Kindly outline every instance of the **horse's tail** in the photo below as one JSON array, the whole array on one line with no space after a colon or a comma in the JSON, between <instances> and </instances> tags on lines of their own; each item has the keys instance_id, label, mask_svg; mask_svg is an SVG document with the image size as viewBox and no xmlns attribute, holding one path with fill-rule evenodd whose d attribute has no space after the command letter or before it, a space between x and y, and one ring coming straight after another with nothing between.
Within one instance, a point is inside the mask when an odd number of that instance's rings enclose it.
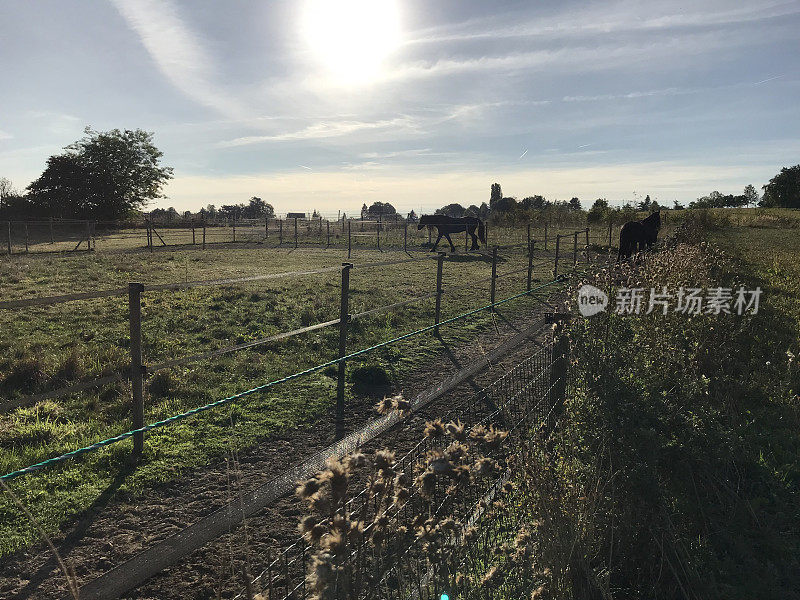
<instances>
[{"instance_id":1,"label":"horse's tail","mask_svg":"<svg viewBox=\"0 0 800 600\"><path fill-rule=\"evenodd\" d=\"M484 244L486 244L486 230L484 222L479 218L478 219L478 234L480 241Z\"/></svg>"}]
</instances>

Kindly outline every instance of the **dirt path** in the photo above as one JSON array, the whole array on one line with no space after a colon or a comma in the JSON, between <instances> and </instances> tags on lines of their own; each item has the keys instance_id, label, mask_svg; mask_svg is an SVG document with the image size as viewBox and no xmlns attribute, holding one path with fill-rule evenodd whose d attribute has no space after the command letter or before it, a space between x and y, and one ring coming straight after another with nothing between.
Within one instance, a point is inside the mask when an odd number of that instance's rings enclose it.
<instances>
[{"instance_id":1,"label":"dirt path","mask_svg":"<svg viewBox=\"0 0 800 600\"><path fill-rule=\"evenodd\" d=\"M290 466L334 442L333 412L328 412L307 427L269 438L239 455L236 463L223 461L167 484L150 489L132 501L99 499L97 507L55 537L54 542L63 558L74 568L79 585L83 585L146 548L206 516L235 497L239 490L250 490L270 480ZM234 531L193 552L181 562L165 570L125 596L129 598L191 598L230 597L242 589L241 567L246 565L250 573L258 573L265 567L271 551L295 537L299 508L293 497L285 497L275 505L264 510ZM409 398L451 375L537 319L541 305L530 300L524 310L498 312L494 327L480 335L479 343L448 345L446 332L438 358L413 371L398 387ZM0 598L64 598L66 590L64 579L49 551L42 545L0 560ZM497 378L531 349L523 345L429 407L426 412L433 414L447 406L448 400L466 396ZM373 417L374 398L359 397L348 406L347 431L354 431ZM375 443L381 445L399 441L403 434L393 431ZM415 420L425 421L424 411ZM105 495L113 497L113 488Z\"/></svg>"}]
</instances>

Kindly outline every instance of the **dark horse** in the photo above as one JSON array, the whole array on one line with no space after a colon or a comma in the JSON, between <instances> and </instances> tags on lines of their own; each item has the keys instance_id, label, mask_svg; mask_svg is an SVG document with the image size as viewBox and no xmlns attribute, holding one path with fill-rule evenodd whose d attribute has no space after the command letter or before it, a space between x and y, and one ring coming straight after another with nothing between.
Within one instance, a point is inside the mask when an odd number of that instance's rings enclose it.
<instances>
[{"instance_id":1,"label":"dark horse","mask_svg":"<svg viewBox=\"0 0 800 600\"><path fill-rule=\"evenodd\" d=\"M485 244L486 240L485 224L482 220L476 217L469 217L457 218L444 215L422 215L419 220L418 229L419 230L426 226L434 226L437 228L438 236L436 241L430 251L435 251L438 244L443 236L447 239L451 248L451 252L455 252L456 250L449 234L465 231L472 237L472 241L471 250L479 250L478 239Z\"/></svg>"},{"instance_id":2,"label":"dark horse","mask_svg":"<svg viewBox=\"0 0 800 600\"><path fill-rule=\"evenodd\" d=\"M656 243L661 224L660 211L653 213L641 221L631 221L624 224L620 232L620 238L618 260L623 257L630 258L635 252L644 250L652 247Z\"/></svg>"}]
</instances>

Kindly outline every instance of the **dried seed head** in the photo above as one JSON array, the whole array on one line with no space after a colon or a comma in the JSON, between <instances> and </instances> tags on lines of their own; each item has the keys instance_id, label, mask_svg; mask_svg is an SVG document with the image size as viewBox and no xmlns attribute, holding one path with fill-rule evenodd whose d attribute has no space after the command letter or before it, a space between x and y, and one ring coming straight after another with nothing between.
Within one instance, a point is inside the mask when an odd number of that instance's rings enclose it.
<instances>
[{"instance_id":1,"label":"dried seed head","mask_svg":"<svg viewBox=\"0 0 800 600\"><path fill-rule=\"evenodd\" d=\"M500 576L500 570L498 566L494 564L487 572L484 576L481 581L481 585L488 587L493 587L499 582Z\"/></svg>"},{"instance_id":2,"label":"dried seed head","mask_svg":"<svg viewBox=\"0 0 800 600\"><path fill-rule=\"evenodd\" d=\"M470 438L475 441L479 442L483 441L485 435L486 435L487 431L486 427L481 424L477 424L479 425L474 426L470 432Z\"/></svg>"},{"instance_id":3,"label":"dried seed head","mask_svg":"<svg viewBox=\"0 0 800 600\"><path fill-rule=\"evenodd\" d=\"M420 490L420 494L424 499L431 499L435 491L436 477L432 471L427 471L418 476L416 482Z\"/></svg>"},{"instance_id":4,"label":"dried seed head","mask_svg":"<svg viewBox=\"0 0 800 600\"><path fill-rule=\"evenodd\" d=\"M376 412L381 415L386 415L394 410L394 406L393 399L389 397L385 397L376 403L375 408Z\"/></svg>"},{"instance_id":5,"label":"dried seed head","mask_svg":"<svg viewBox=\"0 0 800 600\"><path fill-rule=\"evenodd\" d=\"M456 441L451 444L445 451L445 455L449 460L457 462L464 460L468 456L469 448L464 444L460 442Z\"/></svg>"},{"instance_id":6,"label":"dried seed head","mask_svg":"<svg viewBox=\"0 0 800 600\"><path fill-rule=\"evenodd\" d=\"M345 464L334 458L330 458L327 463L327 470L322 473L321 479L329 483L333 499L338 502L342 500L346 494L348 485L349 475L349 471Z\"/></svg>"},{"instance_id":7,"label":"dried seed head","mask_svg":"<svg viewBox=\"0 0 800 600\"><path fill-rule=\"evenodd\" d=\"M437 419L438 420L430 421L426 422L424 430L424 434L427 438L432 439L436 439L445 436L445 426L441 420Z\"/></svg>"},{"instance_id":8,"label":"dried seed head","mask_svg":"<svg viewBox=\"0 0 800 600\"><path fill-rule=\"evenodd\" d=\"M408 488L398 488L395 493L394 500L394 504L401 506L408 500L410 496L410 492Z\"/></svg>"},{"instance_id":9,"label":"dried seed head","mask_svg":"<svg viewBox=\"0 0 800 600\"><path fill-rule=\"evenodd\" d=\"M395 453L387 449L383 449L375 453L374 458L374 464L376 468L381 471L388 471L393 468L395 461Z\"/></svg>"},{"instance_id":10,"label":"dried seed head","mask_svg":"<svg viewBox=\"0 0 800 600\"><path fill-rule=\"evenodd\" d=\"M327 553L318 553L313 556L308 577L308 582L313 589L320 592L326 588L334 579L334 569L331 560L331 555Z\"/></svg>"},{"instance_id":11,"label":"dried seed head","mask_svg":"<svg viewBox=\"0 0 800 600\"><path fill-rule=\"evenodd\" d=\"M369 465L369 459L362 453L358 452L351 455L346 458L346 464L350 472L354 470L366 467Z\"/></svg>"},{"instance_id":12,"label":"dried seed head","mask_svg":"<svg viewBox=\"0 0 800 600\"><path fill-rule=\"evenodd\" d=\"M483 457L478 459L473 467L473 472L480 476L488 476L492 474L495 468L495 461L492 459L487 457Z\"/></svg>"},{"instance_id":13,"label":"dried seed head","mask_svg":"<svg viewBox=\"0 0 800 600\"><path fill-rule=\"evenodd\" d=\"M544 598L545 590L545 586L542 585L536 589L531 593L530 600L541 600Z\"/></svg>"},{"instance_id":14,"label":"dried seed head","mask_svg":"<svg viewBox=\"0 0 800 600\"><path fill-rule=\"evenodd\" d=\"M403 414L408 413L411 409L411 403L403 398L402 396L396 396L394 404L395 410L396 410Z\"/></svg>"},{"instance_id":15,"label":"dried seed head","mask_svg":"<svg viewBox=\"0 0 800 600\"><path fill-rule=\"evenodd\" d=\"M466 429L463 423L459 420L448 423L446 426L446 430L449 435L454 439L458 441L463 441L467 438Z\"/></svg>"},{"instance_id":16,"label":"dried seed head","mask_svg":"<svg viewBox=\"0 0 800 600\"><path fill-rule=\"evenodd\" d=\"M324 535L321 541L321 547L332 555L340 555L345 547L345 537L340 531L336 531Z\"/></svg>"},{"instance_id":17,"label":"dried seed head","mask_svg":"<svg viewBox=\"0 0 800 600\"><path fill-rule=\"evenodd\" d=\"M315 478L313 478L299 484L298 485L295 492L298 497L302 499L308 499L312 496L319 491L320 486L320 482Z\"/></svg>"}]
</instances>

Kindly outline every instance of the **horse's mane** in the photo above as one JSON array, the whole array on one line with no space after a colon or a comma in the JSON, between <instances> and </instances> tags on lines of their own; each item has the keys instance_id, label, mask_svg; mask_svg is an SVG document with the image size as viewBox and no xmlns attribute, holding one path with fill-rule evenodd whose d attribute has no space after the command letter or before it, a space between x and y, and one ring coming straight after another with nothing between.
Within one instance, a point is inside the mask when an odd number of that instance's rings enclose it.
<instances>
[{"instance_id":1,"label":"horse's mane","mask_svg":"<svg viewBox=\"0 0 800 600\"><path fill-rule=\"evenodd\" d=\"M647 217L641 221L642 224L647 226L652 227L657 229L660 228L661 223L660 216L660 211L656 211L651 214Z\"/></svg>"}]
</instances>

